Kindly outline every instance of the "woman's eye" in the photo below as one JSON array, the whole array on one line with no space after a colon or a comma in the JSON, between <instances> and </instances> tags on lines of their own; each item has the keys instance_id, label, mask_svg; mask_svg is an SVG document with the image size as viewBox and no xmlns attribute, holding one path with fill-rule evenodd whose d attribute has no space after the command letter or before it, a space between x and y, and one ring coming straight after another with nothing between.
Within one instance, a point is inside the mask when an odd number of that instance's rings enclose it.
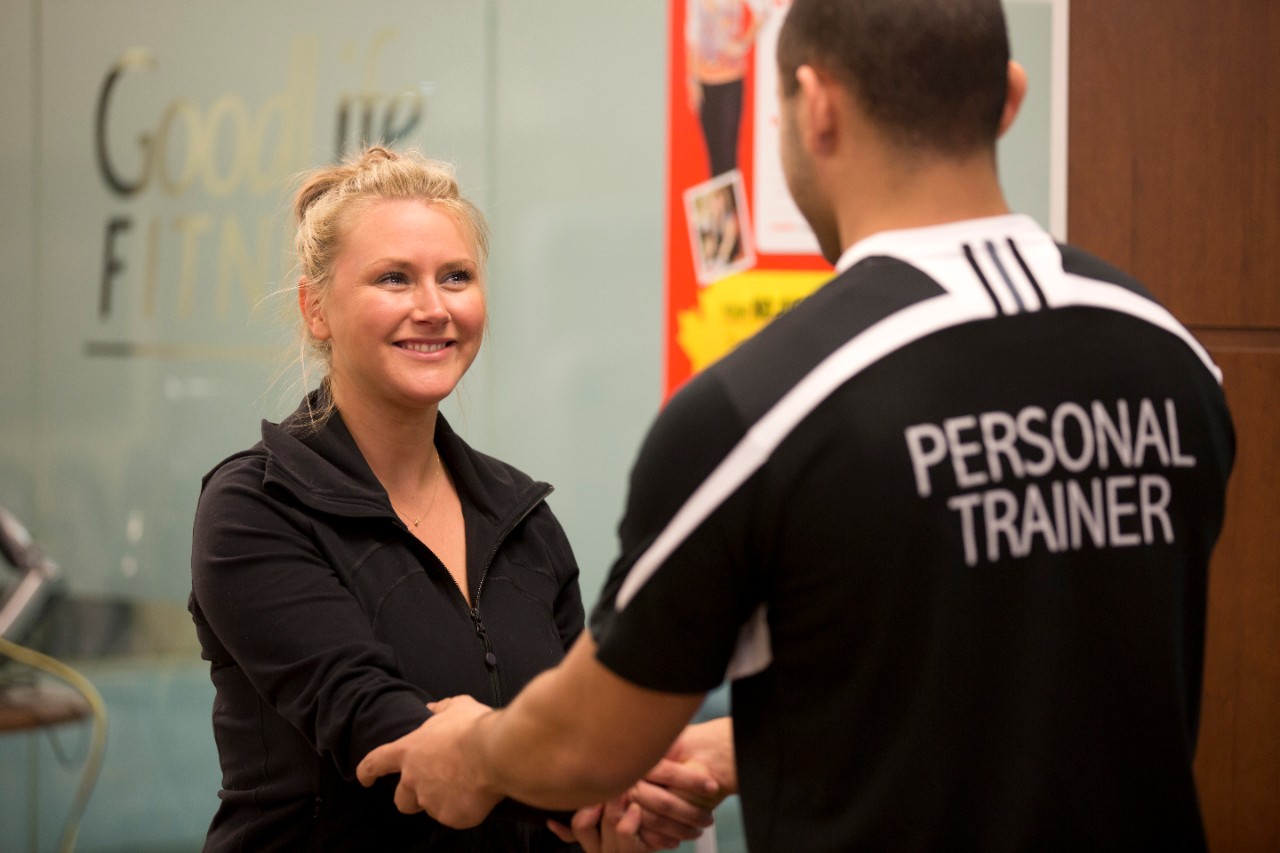
<instances>
[{"instance_id":1,"label":"woman's eye","mask_svg":"<svg viewBox=\"0 0 1280 853\"><path fill-rule=\"evenodd\" d=\"M381 276L377 279L378 283L397 284L403 284L408 282L408 277L402 272L390 272Z\"/></svg>"},{"instance_id":2,"label":"woman's eye","mask_svg":"<svg viewBox=\"0 0 1280 853\"><path fill-rule=\"evenodd\" d=\"M447 274L443 279L444 283L456 285L465 285L473 281L474 276L469 270L456 270Z\"/></svg>"}]
</instances>

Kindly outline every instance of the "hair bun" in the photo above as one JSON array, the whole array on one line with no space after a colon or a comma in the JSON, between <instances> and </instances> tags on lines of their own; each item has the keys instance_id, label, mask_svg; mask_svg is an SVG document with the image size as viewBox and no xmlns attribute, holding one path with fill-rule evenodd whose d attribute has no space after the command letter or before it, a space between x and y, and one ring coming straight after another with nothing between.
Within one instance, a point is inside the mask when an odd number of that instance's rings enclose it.
<instances>
[{"instance_id":1,"label":"hair bun","mask_svg":"<svg viewBox=\"0 0 1280 853\"><path fill-rule=\"evenodd\" d=\"M401 155L384 146L376 145L367 148L360 154L354 164L358 168L367 168L377 163L392 161L402 159Z\"/></svg>"}]
</instances>

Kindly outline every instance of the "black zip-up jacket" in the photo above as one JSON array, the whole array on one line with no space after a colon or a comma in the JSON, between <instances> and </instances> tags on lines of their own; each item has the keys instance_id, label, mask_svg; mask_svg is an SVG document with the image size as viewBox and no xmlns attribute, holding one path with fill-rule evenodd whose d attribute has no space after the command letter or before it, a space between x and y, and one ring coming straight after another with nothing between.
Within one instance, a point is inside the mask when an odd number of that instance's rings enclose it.
<instances>
[{"instance_id":1,"label":"black zip-up jacket","mask_svg":"<svg viewBox=\"0 0 1280 853\"><path fill-rule=\"evenodd\" d=\"M441 561L402 524L337 412L317 432L304 425L305 404L282 426L264 422L260 443L219 463L205 478L194 526L190 608L216 691L212 720L223 773L221 803L206 840L206 851L338 850L564 850L544 827L492 817L474 831L450 831L423 815L403 816L393 808L394 776L366 790L355 779L355 767L367 752L418 727L428 716L426 701L466 693L489 705L502 706L535 675L559 662L584 625L577 566L565 534L545 501L552 487L471 448L439 416L434 441L457 486L465 524L468 575L474 607L470 607Z\"/></svg>"}]
</instances>

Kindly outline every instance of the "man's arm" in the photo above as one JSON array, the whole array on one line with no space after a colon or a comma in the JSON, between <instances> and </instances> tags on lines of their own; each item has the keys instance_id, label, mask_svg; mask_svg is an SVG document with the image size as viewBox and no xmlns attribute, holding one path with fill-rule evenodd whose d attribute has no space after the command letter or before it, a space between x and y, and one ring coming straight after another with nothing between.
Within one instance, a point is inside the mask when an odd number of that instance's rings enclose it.
<instances>
[{"instance_id":1,"label":"man's arm","mask_svg":"<svg viewBox=\"0 0 1280 853\"><path fill-rule=\"evenodd\" d=\"M366 785L387 773L402 773L395 801L401 812L425 810L444 824L460 828L478 824L503 796L547 809L572 809L604 801L624 791L658 762L701 704L704 694L672 694L640 687L614 674L596 659L594 640L585 631L559 666L536 677L506 709L494 711L464 696L433 704L434 716L411 734L369 752L358 768L359 779Z\"/></svg>"}]
</instances>

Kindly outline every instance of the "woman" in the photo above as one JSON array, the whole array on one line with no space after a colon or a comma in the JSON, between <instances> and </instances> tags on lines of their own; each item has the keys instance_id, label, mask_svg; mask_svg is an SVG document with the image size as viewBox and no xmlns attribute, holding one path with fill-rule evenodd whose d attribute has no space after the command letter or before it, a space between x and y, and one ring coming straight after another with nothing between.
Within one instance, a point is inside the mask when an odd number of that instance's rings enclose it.
<instances>
[{"instance_id":1,"label":"woman","mask_svg":"<svg viewBox=\"0 0 1280 853\"><path fill-rule=\"evenodd\" d=\"M700 120L708 158L709 174L713 177L737 168L738 145L749 53L766 12L763 0L686 0L685 32L688 100L690 109Z\"/></svg>"},{"instance_id":2,"label":"woman","mask_svg":"<svg viewBox=\"0 0 1280 853\"><path fill-rule=\"evenodd\" d=\"M374 147L355 161L311 172L295 197L298 300L304 338L328 369L319 387L280 425L263 422L261 442L223 461L206 477L195 520L190 607L216 689L214 728L223 772L222 801L206 839L207 851L327 850L553 850L567 847L536 820L521 821L492 816L475 830L460 832L394 810L391 785L365 790L354 780L356 764L370 749L417 728L427 716L426 702L461 692L500 706L540 671L557 663L584 624L577 569L568 541L546 502L551 487L467 446L437 410L474 361L485 329L486 226L479 211L461 196L447 165Z\"/></svg>"}]
</instances>

